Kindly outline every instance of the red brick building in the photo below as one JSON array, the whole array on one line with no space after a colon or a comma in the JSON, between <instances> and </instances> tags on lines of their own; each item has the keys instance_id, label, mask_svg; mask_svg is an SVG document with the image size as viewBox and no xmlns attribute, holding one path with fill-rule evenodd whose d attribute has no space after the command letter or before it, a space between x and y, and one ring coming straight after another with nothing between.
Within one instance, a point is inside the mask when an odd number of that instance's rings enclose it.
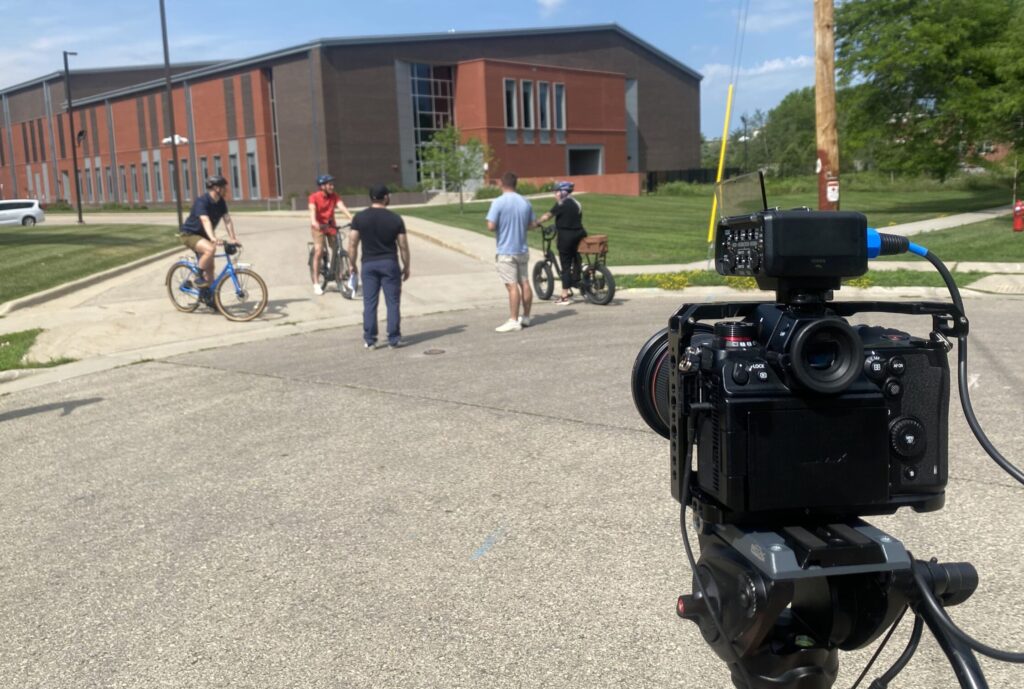
<instances>
[{"instance_id":1,"label":"red brick building","mask_svg":"<svg viewBox=\"0 0 1024 689\"><path fill-rule=\"evenodd\" d=\"M75 137L70 132L62 71L0 91L0 198L73 199L71 146L76 144L83 204L153 205L174 203L172 180L180 173L185 199L199 193L202 178L217 172L229 179L231 200L300 197L312 189L317 174L330 171L342 187L363 187L380 182L411 188L419 182L419 148L448 123L491 145L501 171L513 169L523 178L683 169L699 166L699 75L615 24L554 29L323 40L258 56L212 64L176 65L172 79L175 132L170 132L169 106L161 68L155 66L71 71ZM184 138L174 162L169 143L172 133Z\"/></svg>"}]
</instances>

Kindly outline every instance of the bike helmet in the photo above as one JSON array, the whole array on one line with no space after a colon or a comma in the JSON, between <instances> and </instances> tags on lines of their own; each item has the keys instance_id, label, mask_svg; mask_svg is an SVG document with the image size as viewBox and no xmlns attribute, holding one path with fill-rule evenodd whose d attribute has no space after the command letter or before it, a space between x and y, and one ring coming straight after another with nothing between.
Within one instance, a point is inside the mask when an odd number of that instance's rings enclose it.
<instances>
[{"instance_id":1,"label":"bike helmet","mask_svg":"<svg viewBox=\"0 0 1024 689\"><path fill-rule=\"evenodd\" d=\"M223 176L219 175L215 175L206 178L205 185L207 189L209 189L218 186L227 186L227 180Z\"/></svg>"},{"instance_id":2,"label":"bike helmet","mask_svg":"<svg viewBox=\"0 0 1024 689\"><path fill-rule=\"evenodd\" d=\"M557 181L554 187L555 191L566 192L564 193L568 194L572 193L574 189L574 183L567 181Z\"/></svg>"},{"instance_id":3,"label":"bike helmet","mask_svg":"<svg viewBox=\"0 0 1024 689\"><path fill-rule=\"evenodd\" d=\"M318 176L316 182L318 186L321 186L328 183L336 181L332 175L327 174Z\"/></svg>"}]
</instances>

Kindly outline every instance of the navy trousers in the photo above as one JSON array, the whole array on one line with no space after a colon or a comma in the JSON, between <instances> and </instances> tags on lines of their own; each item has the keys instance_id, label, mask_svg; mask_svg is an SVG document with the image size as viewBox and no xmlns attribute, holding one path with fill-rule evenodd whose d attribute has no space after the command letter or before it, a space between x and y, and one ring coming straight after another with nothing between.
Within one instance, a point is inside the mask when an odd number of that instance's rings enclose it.
<instances>
[{"instance_id":1,"label":"navy trousers","mask_svg":"<svg viewBox=\"0 0 1024 689\"><path fill-rule=\"evenodd\" d=\"M402 277L398 260L389 258L362 262L362 266L364 342L371 345L376 344L378 337L378 329L377 314L380 290L383 289L387 313L387 335L389 344L396 344L400 338L400 305Z\"/></svg>"}]
</instances>

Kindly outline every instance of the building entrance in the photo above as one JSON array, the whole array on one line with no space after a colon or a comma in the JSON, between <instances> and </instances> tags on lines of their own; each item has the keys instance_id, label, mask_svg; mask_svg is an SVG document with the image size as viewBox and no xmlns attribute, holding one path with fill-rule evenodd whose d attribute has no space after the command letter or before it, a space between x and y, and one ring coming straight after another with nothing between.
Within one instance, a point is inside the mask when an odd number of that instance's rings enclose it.
<instances>
[{"instance_id":1,"label":"building entrance","mask_svg":"<svg viewBox=\"0 0 1024 689\"><path fill-rule=\"evenodd\" d=\"M573 147L568 150L568 173L570 176L577 175L596 175L603 174L602 155L602 147Z\"/></svg>"}]
</instances>

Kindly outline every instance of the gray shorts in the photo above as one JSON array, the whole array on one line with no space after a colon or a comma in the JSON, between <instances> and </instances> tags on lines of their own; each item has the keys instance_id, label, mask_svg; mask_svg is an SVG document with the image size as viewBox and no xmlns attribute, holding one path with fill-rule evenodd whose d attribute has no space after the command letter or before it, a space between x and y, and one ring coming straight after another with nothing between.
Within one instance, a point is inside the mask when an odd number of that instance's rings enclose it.
<instances>
[{"instance_id":1,"label":"gray shorts","mask_svg":"<svg viewBox=\"0 0 1024 689\"><path fill-rule=\"evenodd\" d=\"M528 271L529 253L509 255L496 254L496 262L498 275L504 284L515 284L528 281Z\"/></svg>"}]
</instances>

